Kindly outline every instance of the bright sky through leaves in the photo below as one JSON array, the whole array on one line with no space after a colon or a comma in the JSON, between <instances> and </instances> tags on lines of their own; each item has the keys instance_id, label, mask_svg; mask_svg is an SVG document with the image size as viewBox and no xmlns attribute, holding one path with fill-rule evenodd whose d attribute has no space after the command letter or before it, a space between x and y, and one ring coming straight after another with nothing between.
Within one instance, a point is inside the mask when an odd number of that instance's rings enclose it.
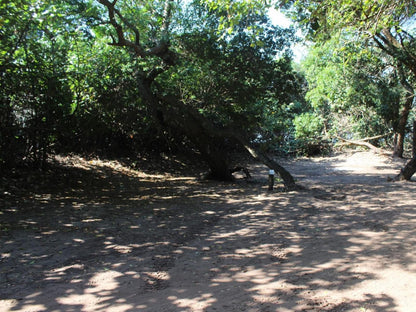
<instances>
[{"instance_id":1,"label":"bright sky through leaves","mask_svg":"<svg viewBox=\"0 0 416 312\"><path fill-rule=\"evenodd\" d=\"M271 20L274 25L278 25L285 28L289 27L293 24L291 20L285 16L282 12L273 8L269 8L269 16ZM294 45L293 49L294 55L294 60L295 62L299 62L307 55L308 51L308 47L303 43L299 43ZM298 31L297 34L300 38L302 35L301 31Z\"/></svg>"}]
</instances>

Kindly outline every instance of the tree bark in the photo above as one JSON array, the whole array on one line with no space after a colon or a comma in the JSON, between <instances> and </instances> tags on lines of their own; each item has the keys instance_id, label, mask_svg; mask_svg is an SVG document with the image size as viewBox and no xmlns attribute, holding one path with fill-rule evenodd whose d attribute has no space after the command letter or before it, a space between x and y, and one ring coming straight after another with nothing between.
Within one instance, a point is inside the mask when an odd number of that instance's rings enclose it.
<instances>
[{"instance_id":1,"label":"tree bark","mask_svg":"<svg viewBox=\"0 0 416 312\"><path fill-rule=\"evenodd\" d=\"M414 98L406 99L406 100L405 104L400 114L400 116L396 129L396 138L394 147L393 156L396 157L402 158L403 157L404 145L404 141L407 123L409 114L411 110L413 99Z\"/></svg>"},{"instance_id":2,"label":"tree bark","mask_svg":"<svg viewBox=\"0 0 416 312\"><path fill-rule=\"evenodd\" d=\"M293 177L285 168L280 165L266 154L257 149L252 145L247 142L241 142L248 152L256 159L260 161L264 164L271 169L275 170L275 172L278 172L283 181L286 190L297 190L303 188L297 185Z\"/></svg>"},{"instance_id":3,"label":"tree bark","mask_svg":"<svg viewBox=\"0 0 416 312\"><path fill-rule=\"evenodd\" d=\"M210 169L210 171L207 177L209 179L217 180L222 181L232 181L234 178L230 166L227 155L223 150L219 149L211 144L207 144L199 149L203 155L202 156L208 165Z\"/></svg>"},{"instance_id":4,"label":"tree bark","mask_svg":"<svg viewBox=\"0 0 416 312\"><path fill-rule=\"evenodd\" d=\"M416 173L416 118L413 122L413 136L412 159L407 163L405 167L401 169L400 173L394 178L393 177L393 181L411 180L412 176Z\"/></svg>"},{"instance_id":5,"label":"tree bark","mask_svg":"<svg viewBox=\"0 0 416 312\"><path fill-rule=\"evenodd\" d=\"M413 124L413 132L412 149L412 157L415 158L416 158L416 119L414 119Z\"/></svg>"},{"instance_id":6,"label":"tree bark","mask_svg":"<svg viewBox=\"0 0 416 312\"><path fill-rule=\"evenodd\" d=\"M404 145L404 140L406 132L406 127L408 120L409 115L413 105L414 97L414 89L407 80L404 73L402 68L400 67L398 70L400 77L401 83L406 90L406 96L404 105L400 113L400 115L396 129L396 138L394 148L393 156L401 158L403 157Z\"/></svg>"},{"instance_id":7,"label":"tree bark","mask_svg":"<svg viewBox=\"0 0 416 312\"><path fill-rule=\"evenodd\" d=\"M396 181L401 181L405 180L409 181L416 172L416 157L413 157L400 172L393 180Z\"/></svg>"}]
</instances>

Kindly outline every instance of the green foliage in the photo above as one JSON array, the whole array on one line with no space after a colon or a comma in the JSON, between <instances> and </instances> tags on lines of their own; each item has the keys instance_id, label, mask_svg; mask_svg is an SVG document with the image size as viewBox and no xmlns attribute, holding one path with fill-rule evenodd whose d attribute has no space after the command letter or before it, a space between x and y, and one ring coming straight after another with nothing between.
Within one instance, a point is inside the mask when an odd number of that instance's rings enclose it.
<instances>
[{"instance_id":1,"label":"green foliage","mask_svg":"<svg viewBox=\"0 0 416 312\"><path fill-rule=\"evenodd\" d=\"M3 3L0 8L1 12L0 16L7 16L3 12L8 11L8 18L2 20L3 25L1 36L6 38L0 47L1 63L1 87L3 91L1 101L1 118L4 122L1 126L1 139L2 153L0 160L3 163L13 162L17 159L28 159L36 163L43 163L48 152L56 140L58 134L62 130L60 122L70 112L70 91L66 81L66 76L63 65L66 61L67 43L63 32L55 31L61 26L56 6L35 1L18 1L13 3Z\"/></svg>"},{"instance_id":2,"label":"green foliage","mask_svg":"<svg viewBox=\"0 0 416 312\"><path fill-rule=\"evenodd\" d=\"M330 145L325 141L323 133L324 127L323 119L321 117L310 112L305 112L295 116L292 121L293 125L293 138L291 135L284 148L285 152L291 154L299 156L313 156L330 152Z\"/></svg>"},{"instance_id":3,"label":"green foliage","mask_svg":"<svg viewBox=\"0 0 416 312\"><path fill-rule=\"evenodd\" d=\"M373 35L378 33L385 28L399 27L416 14L416 6L414 0L398 1L385 0L373 1L337 0L327 0L323 1L317 0L309 0L305 1L295 0L283 0L283 5L292 17L306 27L314 38L319 40L326 39L342 30L353 28Z\"/></svg>"},{"instance_id":4,"label":"green foliage","mask_svg":"<svg viewBox=\"0 0 416 312\"><path fill-rule=\"evenodd\" d=\"M223 35L232 34L241 22L243 20L250 15L263 15L272 5L272 1L266 0L217 0L213 1L209 0L198 0L197 2L207 7L210 12L219 16L217 31ZM260 25L250 25L249 30L253 31L257 34L261 33L262 29Z\"/></svg>"},{"instance_id":5,"label":"green foliage","mask_svg":"<svg viewBox=\"0 0 416 312\"><path fill-rule=\"evenodd\" d=\"M234 3L230 6L219 0L214 8L214 2L197 1L172 7L172 19L167 24L163 17L165 10L165 1L117 1L117 8L127 20L133 21L145 53L139 59L136 52L110 45L115 43L116 31L103 21L109 18L97 0L65 0L51 1L21 0L0 2L0 35L2 39L0 49L1 88L0 127L0 164L5 165L23 161L42 165L49 152L91 152L123 150L139 150L144 147L151 149L171 143L166 132L155 124L149 104L145 102L136 82L158 71L165 72L157 78L152 91L160 98L171 96L194 108L221 127L238 129L253 139L261 136L264 142L276 137L280 140L291 126L290 116L304 110L305 103L303 97L305 81L291 66L290 46L295 40L294 29L283 29L271 25L265 15L247 2ZM167 68L161 57L142 57L164 39L178 58L173 67ZM135 28L126 28L124 34L126 40L135 40ZM229 26L224 26L229 17L223 13L240 11L237 19L231 20Z\"/></svg>"},{"instance_id":6,"label":"green foliage","mask_svg":"<svg viewBox=\"0 0 416 312\"><path fill-rule=\"evenodd\" d=\"M200 26L178 35L177 39L177 46L181 48L182 58L178 66L161 76L158 84L163 87L163 91L180 98L185 104L197 108L200 113L225 128L241 129L242 132L256 138L260 132L263 138L272 138L277 130L285 120L279 116L283 107L295 101L302 102L303 78L296 73L291 66L291 60L289 56L289 48L295 37L293 30L272 26L266 17L262 15L249 15L242 19L238 25L234 25L234 33L225 37L217 32L218 21L216 17L205 13L201 10L200 15L183 18L188 24L191 19L193 24ZM264 31L255 41L247 30L253 25L259 25Z\"/></svg>"},{"instance_id":7,"label":"green foliage","mask_svg":"<svg viewBox=\"0 0 416 312\"><path fill-rule=\"evenodd\" d=\"M316 138L320 136L324 127L323 122L320 116L317 116L311 113L304 113L299 115L294 118L293 122L295 129L295 139L304 139L308 138L309 139Z\"/></svg>"},{"instance_id":8,"label":"green foliage","mask_svg":"<svg viewBox=\"0 0 416 312\"><path fill-rule=\"evenodd\" d=\"M393 60L366 46L364 41L360 41L349 33L344 34L322 44L317 44L311 51L308 57L303 63L310 88L307 94L307 98L310 102L316 113L322 117L329 133L333 136L343 136L349 138L358 138L376 135L389 132L398 117L402 89L395 71L391 69L390 65Z\"/></svg>"}]
</instances>

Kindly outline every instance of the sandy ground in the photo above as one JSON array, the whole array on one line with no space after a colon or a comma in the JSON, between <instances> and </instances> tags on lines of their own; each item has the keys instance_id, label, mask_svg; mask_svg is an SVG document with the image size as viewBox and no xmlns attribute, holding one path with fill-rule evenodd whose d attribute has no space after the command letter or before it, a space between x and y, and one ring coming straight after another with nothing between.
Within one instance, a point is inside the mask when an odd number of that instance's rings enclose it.
<instances>
[{"instance_id":1,"label":"sandy ground","mask_svg":"<svg viewBox=\"0 0 416 312\"><path fill-rule=\"evenodd\" d=\"M334 157L282 161L306 190L285 193L267 190L267 168L257 164L250 165L254 181L239 179L234 183L213 183L175 174L159 175L132 170L116 162L59 159L66 166L46 183L31 181L33 189L4 188L0 198L0 311L283 311L356 311L409 312L416 311L416 182L387 183L387 176L394 176L404 162L363 152Z\"/></svg>"}]
</instances>

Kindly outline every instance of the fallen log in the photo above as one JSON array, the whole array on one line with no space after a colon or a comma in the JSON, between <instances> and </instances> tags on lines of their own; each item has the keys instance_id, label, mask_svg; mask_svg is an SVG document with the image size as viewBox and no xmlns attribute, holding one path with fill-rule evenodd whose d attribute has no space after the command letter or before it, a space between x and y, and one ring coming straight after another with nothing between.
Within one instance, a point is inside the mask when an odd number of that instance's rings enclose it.
<instances>
[{"instance_id":1,"label":"fallen log","mask_svg":"<svg viewBox=\"0 0 416 312\"><path fill-rule=\"evenodd\" d=\"M337 144L340 145L353 145L366 147L372 151L377 154L386 155L390 156L391 154L392 153L381 148L379 148L368 142L368 141L384 137L390 134L384 134L386 135L381 135L362 139L358 140L348 140L337 136L336 138L341 141L345 143L341 144Z\"/></svg>"}]
</instances>

